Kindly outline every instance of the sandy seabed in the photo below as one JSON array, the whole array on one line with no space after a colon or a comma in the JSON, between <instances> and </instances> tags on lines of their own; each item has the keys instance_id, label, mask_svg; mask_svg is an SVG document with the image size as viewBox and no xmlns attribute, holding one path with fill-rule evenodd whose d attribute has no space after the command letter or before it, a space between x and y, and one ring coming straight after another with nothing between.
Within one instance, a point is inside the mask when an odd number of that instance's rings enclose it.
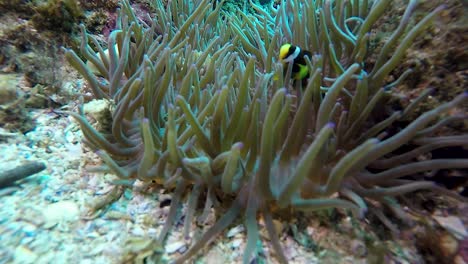
<instances>
[{"instance_id":1,"label":"sandy seabed","mask_svg":"<svg viewBox=\"0 0 468 264\"><path fill-rule=\"evenodd\" d=\"M161 208L160 201L170 200L170 195L161 190L152 190L137 183L132 190L126 189L121 198L96 214L89 211L94 205L112 192L115 187L110 182L116 179L114 175L103 172L94 172L88 169L101 164L100 158L82 145L82 134L77 123L70 117L45 110L35 110L30 113L36 124L36 129L25 134L9 134L0 140L0 170L7 170L15 167L26 161L40 161L46 164L45 170L18 182L13 186L0 189L0 263L135 263L148 256L153 256L157 263L166 263L178 256L186 250L191 241L183 239L181 222L176 225L163 247L157 245L155 241L167 215L169 208L168 203ZM241 263L245 237L241 223L232 227L223 235L217 238L214 243L203 251L196 263ZM285 234L282 240L286 255L292 263L318 263L315 254L300 246L290 237ZM268 263L277 263L270 253L268 243L263 243L263 254ZM200 227L193 226L192 236L199 237L201 233ZM356 263L357 259L346 257L343 261L349 263ZM209 224L201 229L207 229L214 219Z\"/></svg>"}]
</instances>

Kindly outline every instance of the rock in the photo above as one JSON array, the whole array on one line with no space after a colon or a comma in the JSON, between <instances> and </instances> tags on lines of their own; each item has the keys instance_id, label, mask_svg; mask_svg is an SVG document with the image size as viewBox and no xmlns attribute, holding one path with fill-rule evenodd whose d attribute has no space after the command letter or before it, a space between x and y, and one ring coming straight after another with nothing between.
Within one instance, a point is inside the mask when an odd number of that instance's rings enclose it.
<instances>
[{"instance_id":1,"label":"rock","mask_svg":"<svg viewBox=\"0 0 468 264\"><path fill-rule=\"evenodd\" d=\"M36 84L29 92L27 97L26 98L25 102L25 106L29 108L46 108L49 104L49 100L50 100L47 94L46 90L51 88L49 88L40 84Z\"/></svg>"}]
</instances>

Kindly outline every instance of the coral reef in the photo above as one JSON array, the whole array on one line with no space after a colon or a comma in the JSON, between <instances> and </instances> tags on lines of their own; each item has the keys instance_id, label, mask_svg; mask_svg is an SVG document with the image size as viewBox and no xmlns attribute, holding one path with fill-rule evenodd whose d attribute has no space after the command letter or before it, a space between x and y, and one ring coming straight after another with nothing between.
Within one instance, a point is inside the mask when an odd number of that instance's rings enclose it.
<instances>
[{"instance_id":1,"label":"coral reef","mask_svg":"<svg viewBox=\"0 0 468 264\"><path fill-rule=\"evenodd\" d=\"M3 23L8 24L8 27L2 27L0 31L0 58L1 71L7 73L16 72L20 72L24 73L26 80L33 86L37 84L44 84L54 86L60 86L60 79L57 75L59 58L57 53L61 50L58 47L59 42L55 39L48 36L42 35L31 25L29 21L19 19L13 15L5 14L1 18Z\"/></svg>"},{"instance_id":2,"label":"coral reef","mask_svg":"<svg viewBox=\"0 0 468 264\"><path fill-rule=\"evenodd\" d=\"M110 100L115 104L110 131L97 131L87 119L82 108L76 113L70 112L80 124L89 147L97 152L109 169L121 179L117 184L131 186L137 181L174 191L166 223L159 234L159 241L164 241L174 223L179 221L177 211L184 199L188 197L184 220L184 235L189 240L192 221L203 223L212 206L221 216L175 263L182 263L194 256L241 215L246 227L247 239L243 261L248 264L257 253L256 244L259 238L257 219L262 218L278 260L286 264L273 219L289 211L311 211L333 208L348 208L359 218L372 213L395 233L396 228L383 212L386 207L405 222L409 220L394 197L424 189L460 200L466 199L424 178L410 177L426 171L468 167L468 159L460 158L431 159L418 161L418 157L435 149L452 146L467 146L467 135L449 136L434 136L435 132L446 124L467 117L447 114L467 101L468 96L466 92L416 117L403 128L391 129L394 124L407 118L421 102L431 95L432 89L426 89L401 111L382 113L378 120L371 114L388 101L388 96L413 70L407 69L389 84L388 76L402 62L409 47L431 24L444 8L440 6L416 20L412 18L418 1L409 1L399 25L379 50L371 67L367 67L369 33L373 25L384 13L392 1L284 1L276 8L269 6L265 9L250 2L256 13L248 14L241 11L231 13L221 12L222 1L213 9L212 1L204 0L192 2L178 0L167 3L156 1L156 13L150 24L141 20L127 1L123 1L116 27L111 33L106 48L82 26L82 41L79 54L96 67L98 75L72 50L65 51L67 59L85 78L96 99ZM314 56L306 59L311 74L305 86L290 79L291 67L277 62L277 52L283 43L291 43L311 51ZM400 151L401 146L415 146L408 151ZM199 215L198 207L205 208Z\"/></svg>"},{"instance_id":3,"label":"coral reef","mask_svg":"<svg viewBox=\"0 0 468 264\"><path fill-rule=\"evenodd\" d=\"M439 5L447 6L434 20L431 27L419 38L415 39L414 44L408 49L406 58L390 75L388 80L394 80L410 67L414 72L392 91L393 102L401 107L405 107L423 91L428 88L436 89L427 102L423 102L407 117L411 120L425 112L463 92L467 85L466 80L463 76L467 68L464 57L466 53L462 43L466 42L466 34L468 30L467 19L463 14L468 11L468 6L461 1L438 0L421 2L414 15L420 18ZM404 11L404 1L393 1L388 12L377 21L376 29L387 28L392 29ZM387 32L375 29L370 36L371 47L377 50L384 45L391 32ZM373 65L375 59L372 55L367 61L367 65ZM462 131L468 132L468 123L464 123ZM465 106L462 111L468 111Z\"/></svg>"},{"instance_id":4,"label":"coral reef","mask_svg":"<svg viewBox=\"0 0 468 264\"><path fill-rule=\"evenodd\" d=\"M71 32L81 17L82 19L84 15L82 10L77 1L71 0L47 0L49 1L40 4L35 8L36 14L32 18L33 24L34 22L36 28L45 28L51 30L55 30L61 32Z\"/></svg>"},{"instance_id":5,"label":"coral reef","mask_svg":"<svg viewBox=\"0 0 468 264\"><path fill-rule=\"evenodd\" d=\"M71 32L71 27L77 28L78 17L83 16L75 1L1 1L0 6L0 59L1 85L0 92L3 96L6 91L13 90L16 96L13 101L7 96L2 98L0 105L0 127L13 132L19 131L25 133L35 128L34 120L30 116L31 109L38 108L53 108L67 103L76 93L70 85L66 85L65 71L63 65L63 54L59 47L70 40L69 32L64 33L63 29Z\"/></svg>"},{"instance_id":6,"label":"coral reef","mask_svg":"<svg viewBox=\"0 0 468 264\"><path fill-rule=\"evenodd\" d=\"M13 11L16 12L24 12L30 14L34 13L32 8L34 6L34 3L31 1L17 0L11 0L7 1L1 1L0 4L0 10L4 15L4 13Z\"/></svg>"}]
</instances>

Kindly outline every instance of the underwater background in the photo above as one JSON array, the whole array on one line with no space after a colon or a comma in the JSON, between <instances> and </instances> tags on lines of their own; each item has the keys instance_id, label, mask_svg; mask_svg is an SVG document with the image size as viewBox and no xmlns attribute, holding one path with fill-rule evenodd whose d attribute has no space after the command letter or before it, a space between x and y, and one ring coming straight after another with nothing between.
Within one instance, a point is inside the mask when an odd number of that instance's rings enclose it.
<instances>
[{"instance_id":1,"label":"underwater background","mask_svg":"<svg viewBox=\"0 0 468 264\"><path fill-rule=\"evenodd\" d=\"M366 0L332 1L293 0L289 1L143 0L128 1L46 0L40 1L0 0L0 263L464 263L468 262L467 202L468 154L468 33L467 2L460 0L410 1Z\"/></svg>"}]
</instances>

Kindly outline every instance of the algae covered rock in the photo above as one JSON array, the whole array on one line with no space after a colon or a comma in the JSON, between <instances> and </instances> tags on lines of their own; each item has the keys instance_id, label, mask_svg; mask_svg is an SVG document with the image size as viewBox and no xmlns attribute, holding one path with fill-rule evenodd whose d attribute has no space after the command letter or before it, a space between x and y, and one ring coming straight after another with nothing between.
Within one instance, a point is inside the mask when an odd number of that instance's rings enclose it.
<instances>
[{"instance_id":1,"label":"algae covered rock","mask_svg":"<svg viewBox=\"0 0 468 264\"><path fill-rule=\"evenodd\" d=\"M21 75L13 74L0 74L0 127L13 132L18 131L25 133L33 129L35 125L29 115L29 113L26 109L24 100L21 96L19 86L20 88Z\"/></svg>"},{"instance_id":2,"label":"algae covered rock","mask_svg":"<svg viewBox=\"0 0 468 264\"><path fill-rule=\"evenodd\" d=\"M16 100L18 96L17 91L17 77L16 75L8 74L0 74L0 105L2 105L10 103Z\"/></svg>"}]
</instances>

